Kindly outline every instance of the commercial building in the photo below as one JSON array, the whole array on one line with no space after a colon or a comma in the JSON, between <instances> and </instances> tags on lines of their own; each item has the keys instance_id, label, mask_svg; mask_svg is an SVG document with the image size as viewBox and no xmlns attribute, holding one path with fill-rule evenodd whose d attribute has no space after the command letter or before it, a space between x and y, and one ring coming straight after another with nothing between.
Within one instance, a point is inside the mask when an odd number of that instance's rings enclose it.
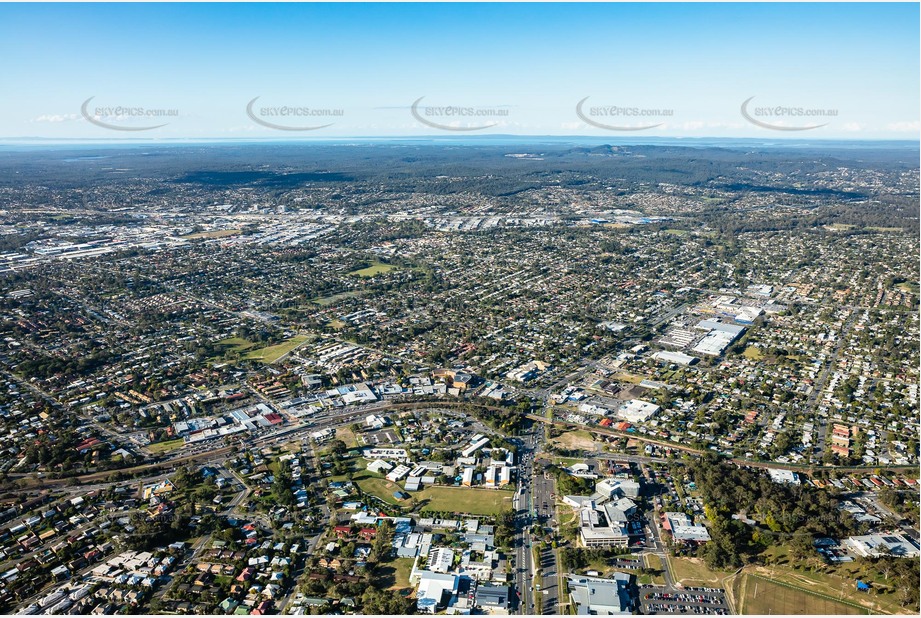
<instances>
[{"instance_id":1,"label":"commercial building","mask_svg":"<svg viewBox=\"0 0 921 618\"><path fill-rule=\"evenodd\" d=\"M687 366L694 364L699 360L697 357L691 356L680 352L666 351L660 351L653 354L653 358L662 362L675 363L680 365Z\"/></svg>"},{"instance_id":2,"label":"commercial building","mask_svg":"<svg viewBox=\"0 0 921 618\"><path fill-rule=\"evenodd\" d=\"M575 606L577 615L614 615L631 614L635 603L630 591L630 576L623 573L614 573L611 578L601 578L572 575L567 575L567 581L570 592L570 599Z\"/></svg>"},{"instance_id":3,"label":"commercial building","mask_svg":"<svg viewBox=\"0 0 921 618\"><path fill-rule=\"evenodd\" d=\"M510 588L507 586L501 586L485 584L478 586L475 595L475 605L480 608L493 610L508 611L510 604Z\"/></svg>"},{"instance_id":4,"label":"commercial building","mask_svg":"<svg viewBox=\"0 0 921 618\"><path fill-rule=\"evenodd\" d=\"M637 399L632 399L621 406L616 412L617 417L632 423L639 423L647 420L659 411L660 407L653 403Z\"/></svg>"},{"instance_id":5,"label":"commercial building","mask_svg":"<svg viewBox=\"0 0 921 618\"><path fill-rule=\"evenodd\" d=\"M917 542L903 534L894 532L850 537L845 540L845 545L854 553L863 557L878 557L884 555L889 555L899 557L913 558L919 555L920 551Z\"/></svg>"}]
</instances>

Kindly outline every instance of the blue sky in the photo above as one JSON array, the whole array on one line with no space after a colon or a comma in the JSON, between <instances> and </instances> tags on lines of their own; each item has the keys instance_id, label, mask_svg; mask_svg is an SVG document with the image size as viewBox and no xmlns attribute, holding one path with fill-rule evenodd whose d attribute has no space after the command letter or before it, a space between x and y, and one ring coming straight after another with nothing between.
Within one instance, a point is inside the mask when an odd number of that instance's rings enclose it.
<instances>
[{"instance_id":1,"label":"blue sky","mask_svg":"<svg viewBox=\"0 0 921 618\"><path fill-rule=\"evenodd\" d=\"M259 138L450 135L452 130L491 126L463 134L581 135L883 139L919 139L919 6L915 4L643 4L196 4L40 4L0 4L0 137L89 138ZM297 127L331 126L309 131L279 131L264 124ZM166 124L153 130L122 132L101 125L135 128ZM174 110L175 115L152 119L144 114L150 110ZM763 126L743 118L740 107L752 96L746 112ZM84 118L80 106L92 96L86 112L98 125ZM119 107L145 109L145 113L117 113ZM251 110L256 120L247 115L247 103L259 96ZM285 105L302 113L281 115ZM413 117L410 105L424 96ZM436 107L462 108L450 115ZM586 97L580 119L575 106ZM808 130L774 130L819 126Z\"/></svg>"}]
</instances>

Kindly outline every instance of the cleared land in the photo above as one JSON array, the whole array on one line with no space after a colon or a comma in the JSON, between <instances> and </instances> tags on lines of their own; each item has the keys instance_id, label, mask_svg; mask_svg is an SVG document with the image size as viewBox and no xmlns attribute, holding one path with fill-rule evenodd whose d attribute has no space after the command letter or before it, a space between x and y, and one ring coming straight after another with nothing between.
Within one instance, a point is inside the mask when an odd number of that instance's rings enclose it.
<instances>
[{"instance_id":1,"label":"cleared land","mask_svg":"<svg viewBox=\"0 0 921 618\"><path fill-rule=\"evenodd\" d=\"M764 355L762 351L756 346L748 345L743 353L744 357L751 360L760 360Z\"/></svg>"},{"instance_id":2,"label":"cleared land","mask_svg":"<svg viewBox=\"0 0 921 618\"><path fill-rule=\"evenodd\" d=\"M787 585L743 572L733 584L739 614L758 614L843 615L865 614L870 613L867 609L826 596L812 593Z\"/></svg>"},{"instance_id":3,"label":"cleared land","mask_svg":"<svg viewBox=\"0 0 921 618\"><path fill-rule=\"evenodd\" d=\"M350 272L349 275L357 276L365 278L373 277L379 274L384 274L399 267L393 265L376 262L367 267Z\"/></svg>"},{"instance_id":4,"label":"cleared land","mask_svg":"<svg viewBox=\"0 0 921 618\"><path fill-rule=\"evenodd\" d=\"M414 494L419 500L424 502L423 511L441 511L482 515L497 515L504 509L511 508L513 494L507 491L465 488L437 487L428 487Z\"/></svg>"},{"instance_id":5,"label":"cleared land","mask_svg":"<svg viewBox=\"0 0 921 618\"><path fill-rule=\"evenodd\" d=\"M670 570L675 581L686 586L697 586L704 587L721 586L721 582L722 578L727 576L731 573L725 572L711 571L704 565L702 560L695 558L682 558L670 557L668 559Z\"/></svg>"},{"instance_id":6,"label":"cleared land","mask_svg":"<svg viewBox=\"0 0 921 618\"><path fill-rule=\"evenodd\" d=\"M336 430L336 438L343 441L348 448L357 448L359 444L354 432L349 427L341 427Z\"/></svg>"},{"instance_id":7,"label":"cleared land","mask_svg":"<svg viewBox=\"0 0 921 618\"><path fill-rule=\"evenodd\" d=\"M593 450L596 446L591 434L587 431L583 430L576 430L564 433L558 437L553 439L554 442L565 449L576 449Z\"/></svg>"},{"instance_id":8,"label":"cleared land","mask_svg":"<svg viewBox=\"0 0 921 618\"><path fill-rule=\"evenodd\" d=\"M298 335L282 343L251 351L243 358L250 360L255 360L271 364L306 341L307 337L303 335Z\"/></svg>"}]
</instances>

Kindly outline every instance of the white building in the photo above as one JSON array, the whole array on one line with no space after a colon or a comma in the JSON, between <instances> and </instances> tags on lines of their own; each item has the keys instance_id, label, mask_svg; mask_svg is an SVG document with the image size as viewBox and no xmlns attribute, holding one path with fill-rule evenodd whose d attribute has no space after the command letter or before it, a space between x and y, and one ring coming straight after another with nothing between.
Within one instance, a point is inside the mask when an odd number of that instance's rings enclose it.
<instances>
[{"instance_id":1,"label":"white building","mask_svg":"<svg viewBox=\"0 0 921 618\"><path fill-rule=\"evenodd\" d=\"M864 557L876 557L884 555L913 558L919 555L919 547L912 539L900 533L892 532L883 532L885 533L850 537L845 540L846 546L857 555Z\"/></svg>"},{"instance_id":2,"label":"white building","mask_svg":"<svg viewBox=\"0 0 921 618\"><path fill-rule=\"evenodd\" d=\"M396 482L400 480L407 475L408 475L411 470L411 468L405 465L401 464L396 467L396 468L386 475L387 480L394 482Z\"/></svg>"},{"instance_id":3,"label":"white building","mask_svg":"<svg viewBox=\"0 0 921 618\"><path fill-rule=\"evenodd\" d=\"M438 573L446 573L452 570L455 555L454 551L448 548L441 547L434 548L429 552L427 566L428 570Z\"/></svg>"},{"instance_id":4,"label":"white building","mask_svg":"<svg viewBox=\"0 0 921 618\"><path fill-rule=\"evenodd\" d=\"M647 420L659 411L660 407L653 403L637 399L633 399L623 404L617 411L617 416L622 419L632 423L640 423Z\"/></svg>"}]
</instances>

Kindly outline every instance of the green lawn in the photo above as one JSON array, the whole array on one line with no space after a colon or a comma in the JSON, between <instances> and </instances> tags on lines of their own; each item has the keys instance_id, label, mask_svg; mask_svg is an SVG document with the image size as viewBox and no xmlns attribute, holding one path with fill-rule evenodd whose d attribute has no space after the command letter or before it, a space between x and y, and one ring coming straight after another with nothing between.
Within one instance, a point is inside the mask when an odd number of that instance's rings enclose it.
<instances>
[{"instance_id":1,"label":"green lawn","mask_svg":"<svg viewBox=\"0 0 921 618\"><path fill-rule=\"evenodd\" d=\"M255 360L271 364L303 343L307 340L307 336L303 335L297 335L282 343L251 351L243 358L249 360Z\"/></svg>"},{"instance_id":2,"label":"green lawn","mask_svg":"<svg viewBox=\"0 0 921 618\"><path fill-rule=\"evenodd\" d=\"M744 357L751 360L760 360L764 355L762 351L757 347L750 345L746 347L743 353Z\"/></svg>"},{"instance_id":3,"label":"green lawn","mask_svg":"<svg viewBox=\"0 0 921 618\"><path fill-rule=\"evenodd\" d=\"M412 587L409 580L414 560L413 558L397 558L381 565L374 571L374 580L378 588L385 588L389 590L398 590Z\"/></svg>"},{"instance_id":4,"label":"green lawn","mask_svg":"<svg viewBox=\"0 0 921 618\"><path fill-rule=\"evenodd\" d=\"M397 491L402 491L402 487L387 480L382 476L364 469L363 464L358 470L354 470L348 474L342 475L336 475L329 477L329 482L343 482L350 481L359 488L366 494L378 497L387 504L394 505L401 505L408 504L408 501L399 501L393 497L393 493Z\"/></svg>"},{"instance_id":5,"label":"green lawn","mask_svg":"<svg viewBox=\"0 0 921 618\"><path fill-rule=\"evenodd\" d=\"M511 508L513 493L508 491L482 489L430 486L414 494L416 498L424 503L421 511L441 511L479 515L498 515L502 510Z\"/></svg>"},{"instance_id":6,"label":"green lawn","mask_svg":"<svg viewBox=\"0 0 921 618\"><path fill-rule=\"evenodd\" d=\"M762 575L778 582L801 588L820 596L827 596L838 600L843 595L843 600L858 604L872 602L880 613L906 613L907 609L900 606L898 598L898 591L891 581L886 580L885 575L873 569L853 562L835 566L823 565L815 569L792 569L781 562L779 566L763 567L759 570ZM873 594L860 593L855 590L853 582L857 579L861 579L871 584L873 588Z\"/></svg>"},{"instance_id":7,"label":"green lawn","mask_svg":"<svg viewBox=\"0 0 921 618\"><path fill-rule=\"evenodd\" d=\"M647 567L662 572L664 569L661 557L654 554L645 554L645 563ZM650 579L649 583L663 585L665 584L665 580L663 574L652 576L642 576Z\"/></svg>"},{"instance_id":8,"label":"green lawn","mask_svg":"<svg viewBox=\"0 0 921 618\"><path fill-rule=\"evenodd\" d=\"M252 348L256 344L240 337L232 337L219 341L218 344L219 345L231 348L235 350L242 351Z\"/></svg>"},{"instance_id":9,"label":"green lawn","mask_svg":"<svg viewBox=\"0 0 921 618\"><path fill-rule=\"evenodd\" d=\"M153 454L160 454L173 451L181 448L184 444L184 438L177 438L179 439L170 440L151 444L146 447L149 452Z\"/></svg>"},{"instance_id":10,"label":"green lawn","mask_svg":"<svg viewBox=\"0 0 921 618\"><path fill-rule=\"evenodd\" d=\"M576 458L558 457L554 456L552 459L553 463L559 466L568 467L572 466L572 465L585 462L585 460L580 458ZM552 440L556 440L560 438L555 438Z\"/></svg>"},{"instance_id":11,"label":"green lawn","mask_svg":"<svg viewBox=\"0 0 921 618\"><path fill-rule=\"evenodd\" d=\"M839 615L867 614L869 611L853 604L837 600L829 596L815 594L754 575L742 573L733 584L739 614L765 614Z\"/></svg>"},{"instance_id":12,"label":"green lawn","mask_svg":"<svg viewBox=\"0 0 921 618\"><path fill-rule=\"evenodd\" d=\"M368 278L373 277L379 274L383 274L399 268L396 266L379 262L375 262L366 268L353 271L347 274L364 278Z\"/></svg>"}]
</instances>

